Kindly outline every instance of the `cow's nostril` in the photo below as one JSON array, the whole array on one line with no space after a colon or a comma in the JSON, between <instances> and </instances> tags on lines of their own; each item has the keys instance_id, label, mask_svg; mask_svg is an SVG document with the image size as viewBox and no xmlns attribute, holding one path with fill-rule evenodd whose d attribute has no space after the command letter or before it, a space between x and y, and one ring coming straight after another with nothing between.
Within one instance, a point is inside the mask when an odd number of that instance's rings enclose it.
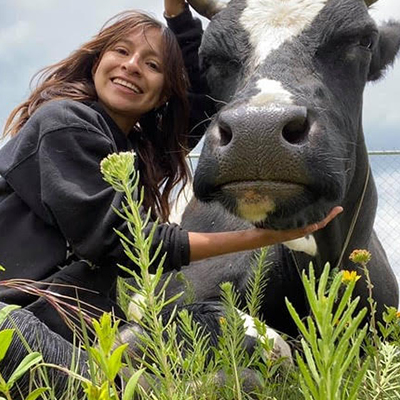
<instances>
[{"instance_id":1,"label":"cow's nostril","mask_svg":"<svg viewBox=\"0 0 400 400\"><path fill-rule=\"evenodd\" d=\"M226 123L223 121L219 121L218 128L219 128L220 138L220 146L225 146L231 142L233 136L231 127Z\"/></svg>"},{"instance_id":2,"label":"cow's nostril","mask_svg":"<svg viewBox=\"0 0 400 400\"><path fill-rule=\"evenodd\" d=\"M303 142L306 138L308 134L309 129L309 125L307 119L302 117L297 117L285 125L282 131L282 135L285 140L291 144L299 144Z\"/></svg>"}]
</instances>

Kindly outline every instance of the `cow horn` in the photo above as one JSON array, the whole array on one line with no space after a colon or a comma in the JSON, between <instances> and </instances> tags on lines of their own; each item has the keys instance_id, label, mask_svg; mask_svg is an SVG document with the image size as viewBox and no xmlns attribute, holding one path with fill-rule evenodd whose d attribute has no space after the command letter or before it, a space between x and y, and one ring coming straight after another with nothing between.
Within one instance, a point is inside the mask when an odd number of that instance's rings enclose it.
<instances>
[{"instance_id":1,"label":"cow horn","mask_svg":"<svg viewBox=\"0 0 400 400\"><path fill-rule=\"evenodd\" d=\"M365 2L367 6L368 7L369 7L373 4L379 0L365 0Z\"/></svg>"},{"instance_id":2,"label":"cow horn","mask_svg":"<svg viewBox=\"0 0 400 400\"><path fill-rule=\"evenodd\" d=\"M189 3L193 8L196 12L205 17L208 19L210 19L216 14L224 8L226 7L226 3L223 2L218 0L188 0Z\"/></svg>"}]
</instances>

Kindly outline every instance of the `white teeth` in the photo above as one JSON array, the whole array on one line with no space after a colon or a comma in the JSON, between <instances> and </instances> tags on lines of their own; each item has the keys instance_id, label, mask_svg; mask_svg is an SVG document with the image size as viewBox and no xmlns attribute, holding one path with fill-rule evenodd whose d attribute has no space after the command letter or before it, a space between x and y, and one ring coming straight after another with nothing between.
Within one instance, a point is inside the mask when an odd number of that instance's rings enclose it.
<instances>
[{"instance_id":1,"label":"white teeth","mask_svg":"<svg viewBox=\"0 0 400 400\"><path fill-rule=\"evenodd\" d=\"M126 81L119 78L117 78L112 81L115 83L121 85L128 88L132 90L136 93L139 94L143 92L136 86L131 83Z\"/></svg>"}]
</instances>

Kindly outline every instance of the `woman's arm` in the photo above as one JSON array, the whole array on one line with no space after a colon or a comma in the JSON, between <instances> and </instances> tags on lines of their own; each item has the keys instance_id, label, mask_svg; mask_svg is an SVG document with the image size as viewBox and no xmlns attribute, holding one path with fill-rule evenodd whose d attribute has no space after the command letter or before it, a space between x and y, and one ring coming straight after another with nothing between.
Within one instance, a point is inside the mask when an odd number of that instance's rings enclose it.
<instances>
[{"instance_id":1,"label":"woman's arm","mask_svg":"<svg viewBox=\"0 0 400 400\"><path fill-rule=\"evenodd\" d=\"M224 254L255 249L303 237L323 228L335 217L343 210L342 207L334 207L326 218L319 222L305 227L296 229L278 231L280 230L258 229L260 228L230 232L204 233L189 232L190 254L190 260L195 261Z\"/></svg>"},{"instance_id":2,"label":"woman's arm","mask_svg":"<svg viewBox=\"0 0 400 400\"><path fill-rule=\"evenodd\" d=\"M210 117L216 112L215 103L209 95L209 90L207 82L200 69L198 51L200 45L203 32L201 21L197 18L193 18L192 14L187 3L181 0L164 0L165 11L164 15L166 19L168 27L173 31L181 49L182 54L186 70L189 78L190 84L188 95L190 106L189 132L188 143L189 149L193 149L200 140L204 133L209 123Z\"/></svg>"}]
</instances>

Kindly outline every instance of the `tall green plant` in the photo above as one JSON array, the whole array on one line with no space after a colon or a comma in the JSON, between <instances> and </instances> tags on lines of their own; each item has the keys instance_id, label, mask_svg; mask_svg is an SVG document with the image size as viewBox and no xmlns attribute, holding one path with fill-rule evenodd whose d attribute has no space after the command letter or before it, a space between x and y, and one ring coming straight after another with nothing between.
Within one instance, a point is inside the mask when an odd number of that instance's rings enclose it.
<instances>
[{"instance_id":1,"label":"tall green plant","mask_svg":"<svg viewBox=\"0 0 400 400\"><path fill-rule=\"evenodd\" d=\"M150 220L150 210L143 220L140 210L143 203L143 191L138 192L139 175L134 169L134 157L133 153L112 154L102 161L101 170L106 181L110 183L115 190L124 194L121 210L114 209L117 214L126 221L131 238L117 231L126 254L137 266L137 271L130 270L123 266L119 266L134 278L136 285L127 285L130 291L138 295L136 305L140 310L141 319L136 322L143 328L138 332L132 333L136 338L135 343L138 347L140 353L146 354L143 358L138 357L134 360L134 364L145 367L146 371L143 375L147 387L146 392L142 392L143 399L149 397L172 399L185 399L204 395L204 392L212 393L211 386L212 364L206 364L205 357L209 349L208 340L198 325L194 323L189 315L183 311L177 315L176 311L172 311L169 318L162 318L162 313L165 307L176 301L180 294L168 299L165 296L165 290L171 278L162 281L164 255L158 265L154 265L159 257L161 249L161 243L152 257L150 252L157 221L147 235L143 234ZM179 321L181 335L177 334L177 321ZM155 274L149 273L151 267Z\"/></svg>"},{"instance_id":2,"label":"tall green plant","mask_svg":"<svg viewBox=\"0 0 400 400\"><path fill-rule=\"evenodd\" d=\"M268 281L266 275L270 264L267 259L269 248L264 246L259 252L256 257L254 266L252 268L252 274L247 285L246 292L246 307L250 316L255 317L259 315L260 310L262 302L262 292L266 289Z\"/></svg>"},{"instance_id":3,"label":"tall green plant","mask_svg":"<svg viewBox=\"0 0 400 400\"><path fill-rule=\"evenodd\" d=\"M166 392L173 398L175 386L174 379L168 357L168 346L164 339L164 332L168 329L169 324L163 324L160 315L163 308L171 302L176 300L177 296L170 300L165 299L165 289L168 279L164 284L159 292L155 291L161 280L163 270L162 266L165 255L161 259L161 263L157 266L155 274L150 274L149 269L155 262L161 250L161 242L152 258L150 249L157 223L154 224L148 236L145 236L144 231L150 220L150 209L143 221L140 210L143 203L143 188L138 194L139 180L139 175L134 168L134 155L131 151L126 153L112 154L101 162L101 171L105 180L112 186L115 191L123 193L124 197L121 210L114 208L114 210L121 218L125 220L132 239L129 238L120 231L115 231L120 237L126 254L138 267L139 273L120 265L121 268L134 277L137 285L128 287L134 292L140 295L143 301L136 305L143 310L143 317L140 323L144 329L144 333L138 336L143 343L143 349L147 349L151 362L143 360L144 365L157 375L158 371L163 376L162 383Z\"/></svg>"},{"instance_id":4,"label":"tall green plant","mask_svg":"<svg viewBox=\"0 0 400 400\"><path fill-rule=\"evenodd\" d=\"M329 273L330 269L329 264L326 265L318 283L314 271L312 264L309 266L309 277L303 270L302 279L312 314L303 322L290 302L286 300L287 306L291 315L302 335L301 344L305 355L296 354L297 361L300 371L300 382L304 397L308 400L352 400L356 398L368 365L368 359L350 379L346 379L346 374L351 370L353 361L359 360L360 347L367 331L367 326L358 329L367 312L365 308L354 315L359 298L352 299L351 296L358 277L355 272L343 271L337 274L328 289ZM344 285L344 292L339 296L341 289Z\"/></svg>"},{"instance_id":5,"label":"tall green plant","mask_svg":"<svg viewBox=\"0 0 400 400\"><path fill-rule=\"evenodd\" d=\"M88 400L118 400L121 398L119 389L116 385L116 380L117 376L125 365L123 362L123 354L128 344L123 344L115 348L116 337L118 329L119 321L113 322L111 314L106 313L102 315L99 321L93 319L93 325L95 330L97 341L97 345L92 345L87 348L88 356L95 364L95 368L91 374L91 380L87 379L82 380L82 384ZM122 400L132 400L136 391L139 379L144 369L140 369L131 375L127 382L123 391Z\"/></svg>"}]
</instances>

